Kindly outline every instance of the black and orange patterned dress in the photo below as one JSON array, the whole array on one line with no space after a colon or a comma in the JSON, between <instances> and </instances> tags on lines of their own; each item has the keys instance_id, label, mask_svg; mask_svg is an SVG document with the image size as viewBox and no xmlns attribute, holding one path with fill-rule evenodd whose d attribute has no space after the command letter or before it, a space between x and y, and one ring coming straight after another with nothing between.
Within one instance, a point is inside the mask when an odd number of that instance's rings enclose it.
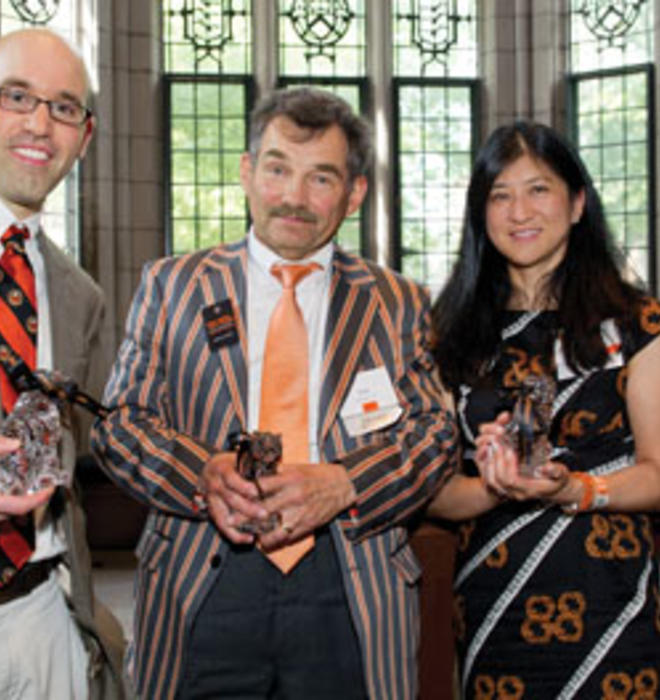
<instances>
[{"instance_id":1,"label":"black and orange patterned dress","mask_svg":"<svg viewBox=\"0 0 660 700\"><path fill-rule=\"evenodd\" d=\"M660 596L651 520L647 514L600 512L567 515L558 507L535 502L522 503L506 502L488 513L461 526L455 584L458 646L464 698L491 699L612 699L649 700L660 697ZM475 467L469 459L478 425L512 405L517 388L528 373L552 373L557 384L551 433L554 459L565 462L570 468L604 475L623 468L634 461L634 443L624 401L628 360L660 333L660 303L646 298L634 327L622 332L613 322L605 322L602 328L609 359L603 369L575 374L567 366L557 342L556 312L506 312L502 329L503 350L485 379L472 387L462 387L457 406L464 444L465 470L473 474Z\"/></svg>"}]
</instances>

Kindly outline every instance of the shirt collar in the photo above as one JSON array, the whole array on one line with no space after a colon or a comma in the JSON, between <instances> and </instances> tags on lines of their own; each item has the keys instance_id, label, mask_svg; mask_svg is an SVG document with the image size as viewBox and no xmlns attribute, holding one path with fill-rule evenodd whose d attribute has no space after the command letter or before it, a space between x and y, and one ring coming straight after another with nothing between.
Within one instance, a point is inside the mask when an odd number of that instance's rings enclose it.
<instances>
[{"instance_id":1,"label":"shirt collar","mask_svg":"<svg viewBox=\"0 0 660 700\"><path fill-rule=\"evenodd\" d=\"M36 213L22 220L17 220L16 216L12 213L5 203L0 198L0 235L5 231L13 224L27 227L30 233L31 238L35 237L40 229L41 217L41 213Z\"/></svg>"},{"instance_id":2,"label":"shirt collar","mask_svg":"<svg viewBox=\"0 0 660 700\"><path fill-rule=\"evenodd\" d=\"M319 264L325 274L329 274L332 258L334 252L335 246L332 240L313 252L313 254L299 261L293 261L285 259L278 255L263 243L255 234L253 228L251 228L248 235L247 245L249 259L269 275L272 265L278 263L283 264L304 263L315 262Z\"/></svg>"}]
</instances>

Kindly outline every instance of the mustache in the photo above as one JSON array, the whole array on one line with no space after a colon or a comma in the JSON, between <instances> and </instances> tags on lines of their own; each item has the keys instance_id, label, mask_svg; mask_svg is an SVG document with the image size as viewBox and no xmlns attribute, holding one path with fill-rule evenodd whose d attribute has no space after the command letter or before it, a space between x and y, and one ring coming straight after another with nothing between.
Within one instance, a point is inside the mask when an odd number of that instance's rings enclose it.
<instances>
[{"instance_id":1,"label":"mustache","mask_svg":"<svg viewBox=\"0 0 660 700\"><path fill-rule=\"evenodd\" d=\"M300 219L305 222L310 223L317 223L317 216L302 207L293 207L286 205L272 208L269 213L270 217L291 217Z\"/></svg>"}]
</instances>

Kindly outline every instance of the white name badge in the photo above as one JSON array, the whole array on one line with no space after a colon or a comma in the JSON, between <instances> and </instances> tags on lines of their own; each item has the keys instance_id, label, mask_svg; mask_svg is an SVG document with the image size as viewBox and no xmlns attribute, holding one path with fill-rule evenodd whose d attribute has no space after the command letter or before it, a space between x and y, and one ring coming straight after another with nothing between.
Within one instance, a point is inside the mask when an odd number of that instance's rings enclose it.
<instances>
[{"instance_id":1,"label":"white name badge","mask_svg":"<svg viewBox=\"0 0 660 700\"><path fill-rule=\"evenodd\" d=\"M403 411L398 402L391 380L384 366L368 370L364 370L357 373L340 413L341 417L350 436L354 437L389 426L399 418Z\"/></svg>"}]
</instances>

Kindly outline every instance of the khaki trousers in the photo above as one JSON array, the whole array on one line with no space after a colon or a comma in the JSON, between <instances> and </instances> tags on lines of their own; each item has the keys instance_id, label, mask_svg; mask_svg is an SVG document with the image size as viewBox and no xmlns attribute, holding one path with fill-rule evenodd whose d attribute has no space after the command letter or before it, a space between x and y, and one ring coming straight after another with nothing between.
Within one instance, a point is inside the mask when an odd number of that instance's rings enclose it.
<instances>
[{"instance_id":1,"label":"khaki trousers","mask_svg":"<svg viewBox=\"0 0 660 700\"><path fill-rule=\"evenodd\" d=\"M0 697L4 700L88 700L87 656L78 631L53 572L47 580L25 596L0 605Z\"/></svg>"}]
</instances>

